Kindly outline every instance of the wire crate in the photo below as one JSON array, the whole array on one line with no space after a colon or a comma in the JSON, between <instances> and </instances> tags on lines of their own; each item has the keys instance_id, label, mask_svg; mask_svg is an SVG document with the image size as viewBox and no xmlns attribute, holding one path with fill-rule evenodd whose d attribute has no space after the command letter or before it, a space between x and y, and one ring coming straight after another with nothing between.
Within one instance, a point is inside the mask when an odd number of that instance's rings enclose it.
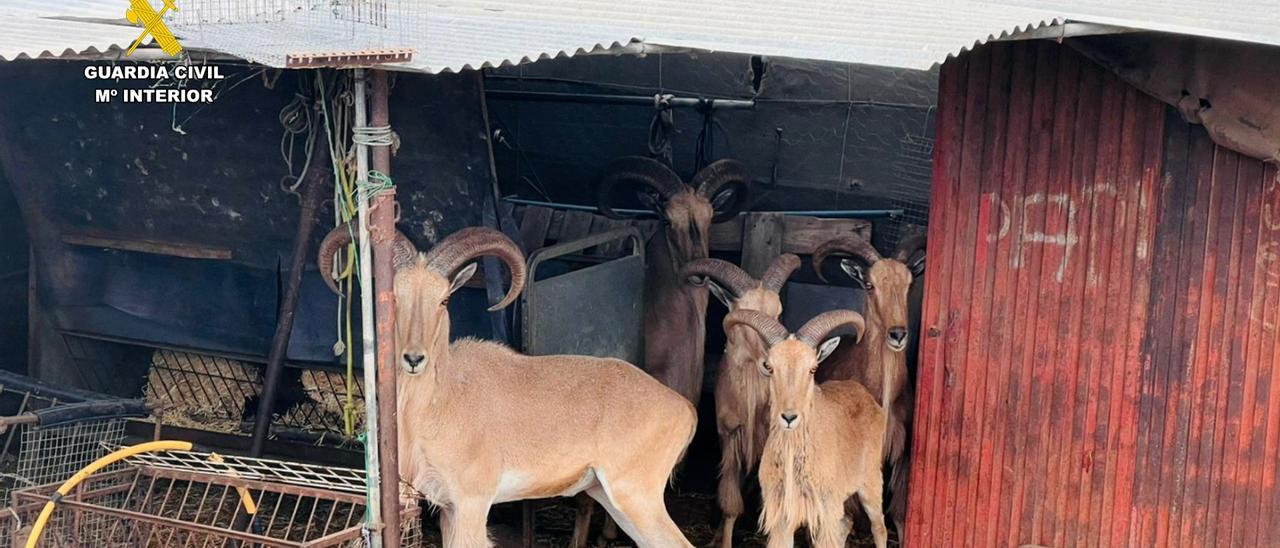
<instances>
[{"instance_id":1,"label":"wire crate","mask_svg":"<svg viewBox=\"0 0 1280 548\"><path fill-rule=\"evenodd\" d=\"M61 500L41 537L41 546L148 547L237 547L242 546L309 547L364 546L363 525L365 511L364 474L358 470L192 452L172 452L131 457L123 469L93 476ZM29 526L58 485L50 484L15 490L13 513L0 517L15 542L25 541ZM422 546L420 511L415 502L402 508L403 546ZM253 500L256 512L249 514L245 498Z\"/></svg>"},{"instance_id":2,"label":"wire crate","mask_svg":"<svg viewBox=\"0 0 1280 548\"><path fill-rule=\"evenodd\" d=\"M0 434L3 438L3 445L0 449L0 501L7 505L11 491L18 487L37 485L63 479L103 455L102 443L118 444L124 439L125 417L143 416L147 412L141 401L112 399L105 395L76 390L52 388L33 379L4 371L0 376L0 401L4 414L0 419ZM6 546L4 538L0 538L0 548Z\"/></svg>"}]
</instances>

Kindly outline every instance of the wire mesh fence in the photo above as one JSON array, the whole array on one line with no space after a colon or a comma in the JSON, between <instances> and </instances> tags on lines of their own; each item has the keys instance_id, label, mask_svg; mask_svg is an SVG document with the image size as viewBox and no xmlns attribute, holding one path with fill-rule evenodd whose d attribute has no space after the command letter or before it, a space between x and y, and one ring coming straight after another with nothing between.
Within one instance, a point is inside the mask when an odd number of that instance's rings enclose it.
<instances>
[{"instance_id":1,"label":"wire mesh fence","mask_svg":"<svg viewBox=\"0 0 1280 548\"><path fill-rule=\"evenodd\" d=\"M226 358L202 353L157 348L151 356L144 393L146 401L158 409L157 418L164 424L228 433L243 433L249 430L262 393L264 363ZM296 367L291 365L286 368L279 398L274 406L272 421L275 427L291 430L340 445L350 443L364 427L363 385L358 371L347 372L334 369Z\"/></svg>"},{"instance_id":2,"label":"wire mesh fence","mask_svg":"<svg viewBox=\"0 0 1280 548\"><path fill-rule=\"evenodd\" d=\"M40 537L40 546L92 546L96 548L192 546L209 547L238 546L317 547L364 546L363 525L366 498L360 494L239 477L234 469L210 472L132 464L119 471L95 475L58 502L54 515ZM57 486L47 485L15 491L13 512L0 518L13 541L24 541L35 516ZM402 508L403 546L414 547L422 544L419 510L414 503ZM211 454L193 454L209 460Z\"/></svg>"},{"instance_id":3,"label":"wire mesh fence","mask_svg":"<svg viewBox=\"0 0 1280 548\"><path fill-rule=\"evenodd\" d=\"M291 55L333 52L355 52L407 48L412 48L425 29L427 4L410 0L187 0L172 18L172 27L190 43L232 53L240 57L268 66L285 67Z\"/></svg>"},{"instance_id":4,"label":"wire mesh fence","mask_svg":"<svg viewBox=\"0 0 1280 548\"><path fill-rule=\"evenodd\" d=\"M38 485L62 481L70 477L104 453L103 444L120 444L125 436L125 420L120 419L88 420L88 421L49 427L25 427L22 436L22 444L16 473L22 485Z\"/></svg>"}]
</instances>

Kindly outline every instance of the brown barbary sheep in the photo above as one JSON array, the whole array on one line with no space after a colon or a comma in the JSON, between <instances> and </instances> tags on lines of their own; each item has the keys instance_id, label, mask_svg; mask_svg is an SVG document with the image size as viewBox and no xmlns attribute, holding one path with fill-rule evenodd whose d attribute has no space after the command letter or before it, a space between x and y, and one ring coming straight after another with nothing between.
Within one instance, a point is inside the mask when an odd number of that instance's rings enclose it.
<instances>
[{"instance_id":1,"label":"brown barbary sheep","mask_svg":"<svg viewBox=\"0 0 1280 548\"><path fill-rule=\"evenodd\" d=\"M450 344L449 297L471 278L481 255L497 256L511 272L511 290L493 309L509 305L521 293L526 277L524 258L516 245L501 233L488 228L468 228L449 236L426 253L419 253L403 234L397 239L395 260L396 346L398 355L400 476L440 509L445 548L487 548L492 545L485 526L490 508L494 503L586 493L603 505L623 529L642 547L691 546L667 513L663 494L673 470L691 440L696 424L696 412L686 400L636 367L621 360L574 356L524 356L501 344L468 338ZM346 226L329 233L320 249L320 271L330 273L335 251L351 240Z\"/></svg>"},{"instance_id":2,"label":"brown barbary sheep","mask_svg":"<svg viewBox=\"0 0 1280 548\"><path fill-rule=\"evenodd\" d=\"M770 548L792 547L796 530L807 526L814 548L836 548L844 546L854 523L850 514L855 495L871 522L872 534L877 548L886 548L887 535L882 508L883 479L881 475L885 414L864 386L852 381L834 381L818 384L814 378L819 364L839 344L839 337L828 337L834 329L846 325L854 326L858 340L866 329L862 316L851 310L832 310L813 318L792 335L776 320L756 311L738 310L726 317L725 326L746 326L758 332L768 345L767 359L760 365L760 373L769 379L769 433L760 463L759 478L764 504L760 520Z\"/></svg>"},{"instance_id":3,"label":"brown barbary sheep","mask_svg":"<svg viewBox=\"0 0 1280 548\"><path fill-rule=\"evenodd\" d=\"M646 244L646 280L644 310L644 369L665 385L675 390L696 406L700 398L703 380L707 289L688 285L679 275L680 268L691 261L708 257L709 251L709 229L711 224L732 219L745 207L750 176L741 162L725 159L711 163L696 174L691 184L687 185L667 165L650 158L633 156L617 159L607 167L599 191L599 209L605 215L615 219L623 217L610 207L614 189L625 185L636 191L641 200L658 214L664 225Z\"/></svg>"},{"instance_id":4,"label":"brown barbary sheep","mask_svg":"<svg viewBox=\"0 0 1280 548\"><path fill-rule=\"evenodd\" d=\"M720 546L731 548L735 521L744 511L742 480L755 471L767 436L768 381L758 373L759 366L766 358L768 348L759 334L749 327L739 325L725 330L727 342L720 364L715 387L716 416L721 452L718 498L723 517L718 537ZM683 268L682 275L692 283L708 286L711 292L730 310L753 310L776 319L783 309L779 293L789 277L800 265L800 259L794 254L783 254L776 258L759 281L734 264L718 259L703 259L692 261Z\"/></svg>"},{"instance_id":5,"label":"brown barbary sheep","mask_svg":"<svg viewBox=\"0 0 1280 548\"><path fill-rule=\"evenodd\" d=\"M914 388L911 384L907 360L909 341L909 295L914 278L923 271L923 258L911 260L915 253L924 249L923 235L903 240L892 257L882 257L863 237L844 236L827 241L817 248L812 257L813 268L821 277L821 265L828 256L839 253L850 256L840 260L841 270L867 293L866 316L867 331L864 341L857 345L842 344L819 372L818 381L853 379L866 387L887 411L885 461L890 470L888 513L901 535L904 531L909 471L907 448L914 407Z\"/></svg>"}]
</instances>

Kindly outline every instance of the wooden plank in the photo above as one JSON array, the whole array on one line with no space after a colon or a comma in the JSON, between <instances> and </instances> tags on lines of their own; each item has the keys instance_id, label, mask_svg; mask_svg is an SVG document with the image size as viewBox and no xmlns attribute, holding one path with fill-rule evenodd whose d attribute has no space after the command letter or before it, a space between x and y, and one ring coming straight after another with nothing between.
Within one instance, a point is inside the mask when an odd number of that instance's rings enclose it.
<instances>
[{"instance_id":1,"label":"wooden plank","mask_svg":"<svg viewBox=\"0 0 1280 548\"><path fill-rule=\"evenodd\" d=\"M1225 458L1224 475L1218 482L1231 497L1231 506L1224 514L1230 518L1224 524L1226 531L1226 544L1232 546L1244 546L1245 521L1251 517L1248 513L1248 493L1252 490L1247 481L1253 464L1247 458L1251 441L1258 436L1258 432L1246 427L1252 425L1260 370L1265 367L1261 360L1264 332L1262 322L1256 320L1263 314L1259 301L1264 300L1268 288L1263 275L1257 275L1254 268L1256 282L1240 288L1237 304L1233 308L1237 314L1235 332L1245 339L1243 356L1233 355L1229 385L1227 445L1224 449ZM1237 199L1238 206L1233 213L1236 223L1259 219L1260 199L1244 181L1258 182L1262 171L1261 162L1239 155L1236 174L1224 174L1225 184L1245 197ZM1256 221L1250 223L1243 252L1245 256L1256 257L1251 266L1261 266L1256 259L1258 234ZM1237 257L1233 267L1240 263L1238 246L1230 248ZM1241 358L1237 364L1235 357Z\"/></svg>"},{"instance_id":2,"label":"wooden plank","mask_svg":"<svg viewBox=\"0 0 1280 548\"><path fill-rule=\"evenodd\" d=\"M748 213L743 223L742 250L741 266L749 274L757 278L761 277L776 257L782 253L783 243L783 223L782 216L776 213Z\"/></svg>"},{"instance_id":3,"label":"wooden plank","mask_svg":"<svg viewBox=\"0 0 1280 548\"><path fill-rule=\"evenodd\" d=\"M558 242L570 242L584 237L590 234L592 223L595 216L590 213L578 211L565 211L564 221L559 234Z\"/></svg>"},{"instance_id":4,"label":"wooden plank","mask_svg":"<svg viewBox=\"0 0 1280 548\"><path fill-rule=\"evenodd\" d=\"M520 230L521 242L526 254L529 254L545 246L553 214L552 210L544 207L529 206L518 208L524 212L520 221Z\"/></svg>"},{"instance_id":5,"label":"wooden plank","mask_svg":"<svg viewBox=\"0 0 1280 548\"><path fill-rule=\"evenodd\" d=\"M977 216L973 243L974 267L970 301L969 344L964 358L967 371L976 371L980 364L987 364L987 349L991 341L990 332L994 271L999 265L993 260L995 241L990 235L999 231L1000 207L986 197L998 194L1005 150L1011 74L1010 54L1012 49L1021 48L1021 44L1004 43L991 47L991 69L987 89L987 108L983 131L984 137L979 168L980 177L973 185L977 201ZM987 491L978 487L991 472L993 446L990 439L983 437L983 424L990 416L983 401L989 397L988 386L996 386L992 375L975 375L965 389L961 438L976 440L968 445L974 458L969 471L959 476L958 490L962 493L961 506L970 510L958 516L956 538L971 547L976 536L986 536L986 528L993 520L993 512L984 511L990 501Z\"/></svg>"},{"instance_id":6,"label":"wooden plank","mask_svg":"<svg viewBox=\"0 0 1280 548\"><path fill-rule=\"evenodd\" d=\"M1071 334L1072 342L1064 363L1076 363L1074 402L1069 406L1072 416L1070 436L1063 458L1064 480L1063 533L1067 545L1086 545L1099 524L1091 514L1097 503L1093 500L1095 483L1101 484L1101 474L1094 474L1106 465L1106 457L1098 452L1099 415L1110 393L1102 387L1103 370L1111 371L1115 364L1102 359L1105 352L1116 346L1114 325L1108 326L1108 320L1118 311L1113 280L1122 256L1132 256L1133 250L1124 248L1123 216L1119 214L1119 196L1126 188L1140 185L1138 178L1118 178L1117 171L1121 156L1130 152L1120 146L1122 129L1125 85L1110 73L1101 73L1095 110L1097 119L1092 153L1087 152L1082 169L1086 178L1077 182L1081 189L1079 222L1080 252L1076 254L1078 288L1076 313L1071 320L1079 330Z\"/></svg>"},{"instance_id":7,"label":"wooden plank","mask_svg":"<svg viewBox=\"0 0 1280 548\"><path fill-rule=\"evenodd\" d=\"M913 546L935 546L938 520L935 511L936 495L941 489L938 481L940 400L945 380L943 331L948 328L946 302L948 298L951 253L950 224L958 217L951 206L958 164L957 155L962 145L964 106L963 96L970 53L964 53L943 65L940 72L938 117L936 125L935 157L932 174L929 238L934 258L926 263L926 283L921 322L922 337L917 375L917 394L911 463L913 475L909 497L905 545Z\"/></svg>"},{"instance_id":8,"label":"wooden plank","mask_svg":"<svg viewBox=\"0 0 1280 548\"><path fill-rule=\"evenodd\" d=\"M949 308L954 318L946 339L948 362L953 381L943 393L942 439L941 446L944 450L939 463L941 475L947 488L938 494L950 502L941 516L943 529L938 542L944 546L963 545L967 521L971 518L966 498L961 486L966 481L972 462L963 455L965 397L971 375L966 358L972 334L970 326L973 319L970 310L973 294L974 252L978 219L972 212L978 211L983 147L986 138L984 131L989 108L987 90L991 74L991 48L973 51L966 87L971 91L965 97L964 141L960 153L960 170L956 185L958 211L970 212L956 223L955 246L948 250L954 253Z\"/></svg>"},{"instance_id":9,"label":"wooden plank","mask_svg":"<svg viewBox=\"0 0 1280 548\"><path fill-rule=\"evenodd\" d=\"M182 242L132 238L97 232L66 232L61 237L63 242L71 245L102 248L194 259L229 260L233 257L233 251L229 248Z\"/></svg>"},{"instance_id":10,"label":"wooden plank","mask_svg":"<svg viewBox=\"0 0 1280 548\"><path fill-rule=\"evenodd\" d=\"M1085 298L1089 235L1092 231L1091 216L1097 212L1092 199L1096 161L1101 89L1101 71L1086 60L1079 59L1079 77L1074 79L1076 103L1069 122L1071 137L1070 153L1064 151L1063 160L1071 166L1060 170L1057 188L1045 197L1045 207L1052 207L1053 215L1062 215L1063 231L1045 234L1059 234L1063 244L1054 248L1062 256L1053 277L1057 282L1057 312L1050 320L1052 345L1050 362L1053 376L1051 393L1046 461L1046 504L1041 523L1048 546L1065 546L1074 529L1071 520L1071 496L1076 486L1070 483L1073 470L1078 470L1080 458L1076 448L1084 419L1078 399L1082 369L1078 363L1081 341L1081 323L1085 311L1090 304Z\"/></svg>"},{"instance_id":11,"label":"wooden plank","mask_svg":"<svg viewBox=\"0 0 1280 548\"><path fill-rule=\"evenodd\" d=\"M788 215L782 217L784 239L781 251L785 253L811 254L818 245L834 237L845 234L854 234L870 239L872 223L862 219L833 219ZM740 251L742 247L743 224L748 215L741 215L734 220L712 225L709 231L710 246L713 251Z\"/></svg>"},{"instance_id":12,"label":"wooden plank","mask_svg":"<svg viewBox=\"0 0 1280 548\"><path fill-rule=\"evenodd\" d=\"M1275 164L1266 164L1264 168L1262 184L1262 215L1260 219L1264 236L1258 259L1262 263L1268 286L1268 297L1264 304L1263 326L1268 330L1270 350L1260 366L1270 368L1270 383L1266 392L1266 408L1262 455L1258 462L1262 463L1261 480L1255 484L1260 491L1261 505L1257 522L1256 545L1260 545L1280 535L1280 490L1277 486L1277 475L1280 470L1280 368L1275 353L1280 344L1276 338L1280 333L1276 327L1280 317L1280 265L1280 215L1280 171Z\"/></svg>"},{"instance_id":13,"label":"wooden plank","mask_svg":"<svg viewBox=\"0 0 1280 548\"><path fill-rule=\"evenodd\" d=\"M1017 369L1018 384L1010 388L1016 391L1013 412L1018 422L1010 427L1014 438L1011 477L1027 478L1034 463L1033 455L1035 426L1039 407L1035 352L1035 321L1040 304L1036 286L1043 259L1044 245L1035 245L1024 239L1023 234L1044 233L1045 207L1027 208L1025 196L1046 192L1050 169L1054 106L1058 89L1057 82L1061 49L1051 44L1036 43L1036 60L1032 106L1032 116L1026 179L1018 194L1008 199L1010 209L1021 212L1021 222L1009 228L1014 244L1010 266L1017 265L1017 293L1028 297L1020 300L1015 311L1011 369ZM1027 509L1030 482L1018 480L1010 484L1011 495L1003 497L999 529L1007 531L1004 544L1019 545L1032 541L1029 536L1031 512Z\"/></svg>"},{"instance_id":14,"label":"wooden plank","mask_svg":"<svg viewBox=\"0 0 1280 548\"><path fill-rule=\"evenodd\" d=\"M1025 207L1008 208L1009 201L1016 202L1023 196L1028 167L1036 66L1038 49L1033 43L1023 43L1014 50L1006 148L1003 160L1001 186L991 201L998 206L996 213L999 217L996 229L986 237L997 242L993 260L998 267L994 278L991 339L987 360L989 369L997 377L994 392L990 392L984 409L992 414L985 422L983 437L990 442L994 452L987 479L978 487L988 494L990 510L984 517L987 527L975 535L975 545L994 546L1001 544L1000 536L1007 532L1008 490L1018 482L1011 469L1023 419L1014 412L1021 394L1019 389L1022 375L1014 350L1015 333L1018 328L1013 317L1026 297L1017 291L1020 273L1008 266L1020 249L1018 239L1009 235L1021 233Z\"/></svg>"}]
</instances>

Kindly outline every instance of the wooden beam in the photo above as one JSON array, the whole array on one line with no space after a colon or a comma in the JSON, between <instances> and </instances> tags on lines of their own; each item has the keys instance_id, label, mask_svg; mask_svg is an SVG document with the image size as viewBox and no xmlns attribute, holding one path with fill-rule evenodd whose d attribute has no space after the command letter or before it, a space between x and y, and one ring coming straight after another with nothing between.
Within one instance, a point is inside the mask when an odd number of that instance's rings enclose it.
<instances>
[{"instance_id":1,"label":"wooden beam","mask_svg":"<svg viewBox=\"0 0 1280 548\"><path fill-rule=\"evenodd\" d=\"M65 243L78 246L103 248L196 259L230 260L233 255L232 250L228 248L198 245L189 243L128 238L97 233L64 233L60 239Z\"/></svg>"},{"instance_id":2,"label":"wooden beam","mask_svg":"<svg viewBox=\"0 0 1280 548\"><path fill-rule=\"evenodd\" d=\"M784 236L784 223L782 215L775 213L748 213L742 223L741 267L750 275L757 278L761 277L772 261L782 252Z\"/></svg>"}]
</instances>

